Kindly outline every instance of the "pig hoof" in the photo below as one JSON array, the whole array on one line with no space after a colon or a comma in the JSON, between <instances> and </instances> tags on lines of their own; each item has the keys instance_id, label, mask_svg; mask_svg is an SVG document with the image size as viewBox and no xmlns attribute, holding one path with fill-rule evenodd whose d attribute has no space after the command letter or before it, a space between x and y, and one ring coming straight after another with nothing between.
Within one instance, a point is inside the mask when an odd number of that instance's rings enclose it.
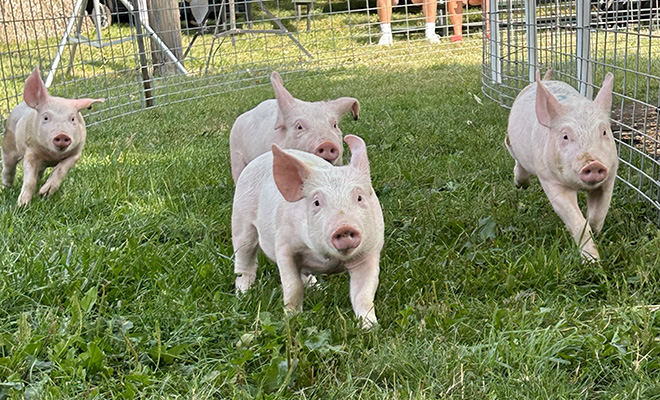
<instances>
[{"instance_id":1,"label":"pig hoof","mask_svg":"<svg viewBox=\"0 0 660 400\"><path fill-rule=\"evenodd\" d=\"M520 183L514 182L516 188L519 189L527 189L529 186L529 182Z\"/></svg>"},{"instance_id":2,"label":"pig hoof","mask_svg":"<svg viewBox=\"0 0 660 400\"><path fill-rule=\"evenodd\" d=\"M28 206L30 199L26 199L19 197L19 199L17 205L19 208Z\"/></svg>"},{"instance_id":3,"label":"pig hoof","mask_svg":"<svg viewBox=\"0 0 660 400\"><path fill-rule=\"evenodd\" d=\"M583 249L581 252L582 262L585 263L596 263L600 261L600 259L598 251L594 248L595 249Z\"/></svg>"},{"instance_id":4,"label":"pig hoof","mask_svg":"<svg viewBox=\"0 0 660 400\"><path fill-rule=\"evenodd\" d=\"M44 186L39 191L39 195L43 197L46 196L50 195L50 189Z\"/></svg>"},{"instance_id":5,"label":"pig hoof","mask_svg":"<svg viewBox=\"0 0 660 400\"><path fill-rule=\"evenodd\" d=\"M246 293L252 284L255 280L255 276L245 275L246 274L239 276L236 278L235 284L237 291L237 295L242 295Z\"/></svg>"},{"instance_id":6,"label":"pig hoof","mask_svg":"<svg viewBox=\"0 0 660 400\"><path fill-rule=\"evenodd\" d=\"M318 286L318 282L316 278L311 274L307 275L301 274L301 276L303 283L304 287L308 288L312 288Z\"/></svg>"},{"instance_id":7,"label":"pig hoof","mask_svg":"<svg viewBox=\"0 0 660 400\"><path fill-rule=\"evenodd\" d=\"M360 329L369 330L373 328L378 325L378 323L376 319L372 320L365 318L360 318L359 321L358 325Z\"/></svg>"}]
</instances>

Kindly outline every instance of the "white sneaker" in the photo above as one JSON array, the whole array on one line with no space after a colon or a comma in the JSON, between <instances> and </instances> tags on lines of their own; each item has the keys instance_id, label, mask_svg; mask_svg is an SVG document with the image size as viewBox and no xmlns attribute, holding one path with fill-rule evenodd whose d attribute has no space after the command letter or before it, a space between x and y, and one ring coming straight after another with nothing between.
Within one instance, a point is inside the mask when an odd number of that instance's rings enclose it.
<instances>
[{"instance_id":1,"label":"white sneaker","mask_svg":"<svg viewBox=\"0 0 660 400\"><path fill-rule=\"evenodd\" d=\"M391 34L382 34L378 42L378 45L381 46L392 46L393 44L393 38Z\"/></svg>"},{"instance_id":2,"label":"white sneaker","mask_svg":"<svg viewBox=\"0 0 660 400\"><path fill-rule=\"evenodd\" d=\"M426 42L433 45L440 44L440 39L439 35L435 34L431 35L433 36L426 36Z\"/></svg>"}]
</instances>

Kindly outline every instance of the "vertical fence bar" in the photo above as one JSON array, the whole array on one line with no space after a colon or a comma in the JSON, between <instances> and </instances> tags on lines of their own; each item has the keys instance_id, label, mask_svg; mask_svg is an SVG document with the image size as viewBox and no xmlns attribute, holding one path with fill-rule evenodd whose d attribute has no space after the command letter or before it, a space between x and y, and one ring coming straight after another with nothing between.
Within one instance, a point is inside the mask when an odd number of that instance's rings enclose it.
<instances>
[{"instance_id":1,"label":"vertical fence bar","mask_svg":"<svg viewBox=\"0 0 660 400\"><path fill-rule=\"evenodd\" d=\"M498 0L488 0L490 3L490 12L489 14L491 34L490 40L491 52L491 80L496 83L502 83L501 70L501 60L499 30Z\"/></svg>"},{"instance_id":2,"label":"vertical fence bar","mask_svg":"<svg viewBox=\"0 0 660 400\"><path fill-rule=\"evenodd\" d=\"M136 39L138 47L141 79L142 79L143 91L144 107L154 107L154 95L152 85L151 87L152 79L150 72L149 74L148 62L146 56L146 50L144 42L144 34L142 30L141 9L140 4L137 2L140 0L134 0L134 8L131 12L131 17L135 26L136 34Z\"/></svg>"},{"instance_id":3,"label":"vertical fence bar","mask_svg":"<svg viewBox=\"0 0 660 400\"><path fill-rule=\"evenodd\" d=\"M525 0L525 15L526 33L528 52L529 81L532 82L535 80L535 72L538 66L538 46L537 41L536 8L536 0Z\"/></svg>"},{"instance_id":4,"label":"vertical fence bar","mask_svg":"<svg viewBox=\"0 0 660 400\"><path fill-rule=\"evenodd\" d=\"M576 0L577 5L576 9L577 17L577 41L576 46L578 89L580 93L589 99L593 98L592 72L590 50L590 30L591 16L590 11L592 2L584 0Z\"/></svg>"}]
</instances>

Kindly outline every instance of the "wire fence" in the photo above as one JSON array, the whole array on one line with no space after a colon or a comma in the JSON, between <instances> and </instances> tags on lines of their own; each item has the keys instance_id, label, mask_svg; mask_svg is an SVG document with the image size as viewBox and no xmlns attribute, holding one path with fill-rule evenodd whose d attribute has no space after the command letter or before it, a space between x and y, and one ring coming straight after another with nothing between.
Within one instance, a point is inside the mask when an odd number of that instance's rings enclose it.
<instances>
[{"instance_id":1,"label":"wire fence","mask_svg":"<svg viewBox=\"0 0 660 400\"><path fill-rule=\"evenodd\" d=\"M481 33L482 7L470 7L459 15L457 10L453 12L463 24L451 25L447 9L457 4L456 0L426 0L427 8L437 4L437 12L423 11L421 4L403 0L394 5L391 21L393 46L377 45L381 35L378 6L394 0L272 0L33 0L0 0L0 67L2 83L0 95L0 116L4 118L21 101L24 81L35 66L39 66L51 94L74 97L106 97L106 103L87 114L86 121L91 125L144 109L268 83L269 72L275 69L283 73L317 71L323 72L376 63L412 63L425 56L457 48L449 39L456 29L466 38L461 46L479 49ZM427 18L435 22L438 43L427 43L425 31Z\"/></svg>"},{"instance_id":2,"label":"wire fence","mask_svg":"<svg viewBox=\"0 0 660 400\"><path fill-rule=\"evenodd\" d=\"M607 72L611 71L615 78L611 119L613 132L617 143L620 162L618 176L624 184L657 209L660 224L660 142L658 120L660 109L660 0L643 1L637 0L593 0L589 1L551 0L514 0L504 1L490 0L489 20L492 27L491 38L484 44L482 78L482 85L485 95L506 107L510 107L519 91L531 82L536 69L554 68L554 78L571 84L591 99Z\"/></svg>"}]
</instances>

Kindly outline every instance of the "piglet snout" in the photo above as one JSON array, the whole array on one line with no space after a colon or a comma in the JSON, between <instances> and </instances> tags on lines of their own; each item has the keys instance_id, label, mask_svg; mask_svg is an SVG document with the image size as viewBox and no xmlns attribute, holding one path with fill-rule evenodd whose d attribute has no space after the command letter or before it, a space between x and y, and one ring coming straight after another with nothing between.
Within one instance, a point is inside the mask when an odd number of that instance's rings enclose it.
<instances>
[{"instance_id":1,"label":"piglet snout","mask_svg":"<svg viewBox=\"0 0 660 400\"><path fill-rule=\"evenodd\" d=\"M579 175L581 180L585 183L592 184L601 182L607 178L607 174L608 170L603 164L597 161L593 161L582 168Z\"/></svg>"},{"instance_id":2,"label":"piglet snout","mask_svg":"<svg viewBox=\"0 0 660 400\"><path fill-rule=\"evenodd\" d=\"M61 150L64 150L70 146L71 142L71 138L67 135L63 133L60 133L53 138L53 144L58 148Z\"/></svg>"},{"instance_id":3,"label":"piglet snout","mask_svg":"<svg viewBox=\"0 0 660 400\"><path fill-rule=\"evenodd\" d=\"M338 158L339 154L339 150L336 144L328 141L322 143L315 149L314 154L330 162L334 161Z\"/></svg>"},{"instance_id":4,"label":"piglet snout","mask_svg":"<svg viewBox=\"0 0 660 400\"><path fill-rule=\"evenodd\" d=\"M334 231L332 234L332 238L331 240L334 247L338 250L347 250L356 248L360 245L361 241L361 235L359 230L353 227L349 226L342 226Z\"/></svg>"}]
</instances>

